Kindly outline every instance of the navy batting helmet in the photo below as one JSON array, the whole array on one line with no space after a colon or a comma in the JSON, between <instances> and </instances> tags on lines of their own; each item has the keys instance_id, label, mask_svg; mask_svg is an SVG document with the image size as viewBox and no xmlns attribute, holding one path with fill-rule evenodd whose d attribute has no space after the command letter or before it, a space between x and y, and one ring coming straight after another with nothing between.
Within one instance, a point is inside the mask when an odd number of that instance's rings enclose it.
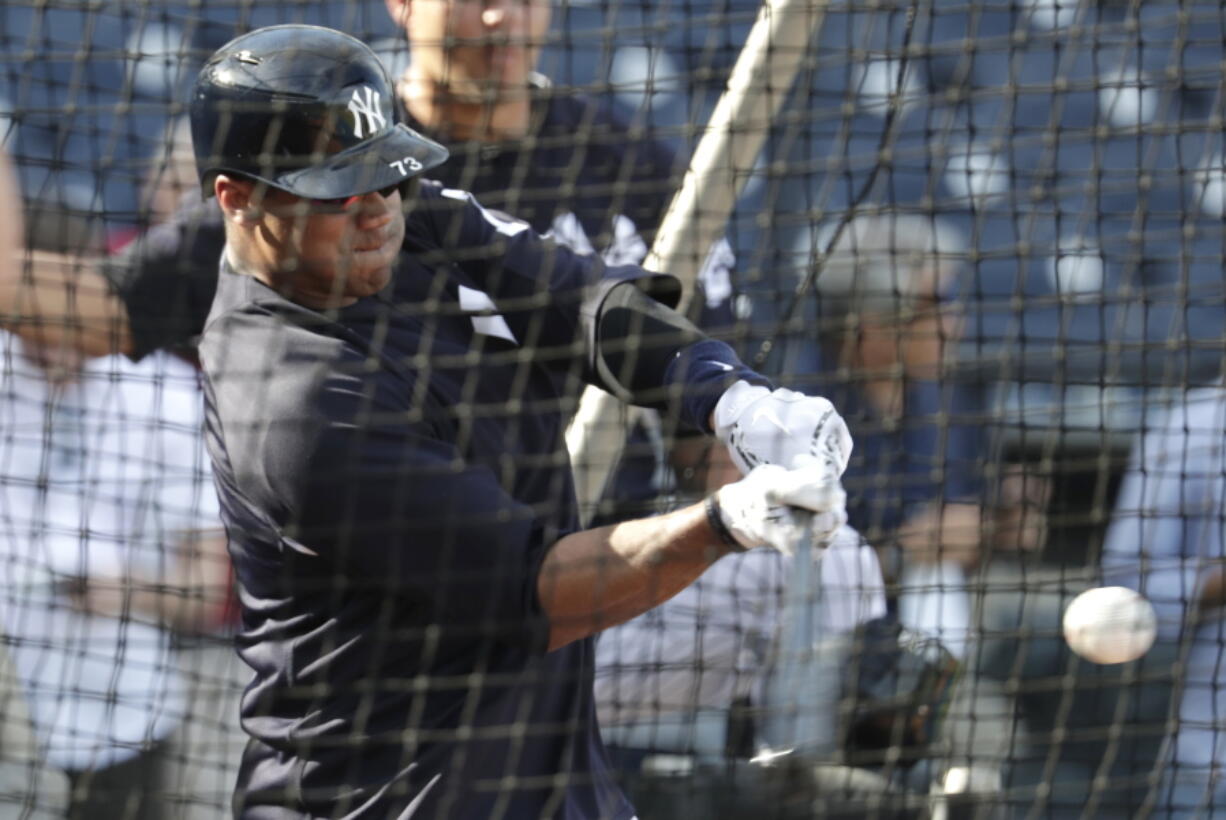
<instances>
[{"instance_id":1,"label":"navy batting helmet","mask_svg":"<svg viewBox=\"0 0 1226 820\"><path fill-rule=\"evenodd\" d=\"M397 122L392 83L383 64L369 47L347 34L323 27L304 25L281 25L262 28L236 38L217 50L198 74L191 103L191 127L198 172L206 197L212 193L212 181L218 173L234 173L305 198L332 199L353 196L388 187L440 165L449 155L446 148Z\"/></svg>"}]
</instances>

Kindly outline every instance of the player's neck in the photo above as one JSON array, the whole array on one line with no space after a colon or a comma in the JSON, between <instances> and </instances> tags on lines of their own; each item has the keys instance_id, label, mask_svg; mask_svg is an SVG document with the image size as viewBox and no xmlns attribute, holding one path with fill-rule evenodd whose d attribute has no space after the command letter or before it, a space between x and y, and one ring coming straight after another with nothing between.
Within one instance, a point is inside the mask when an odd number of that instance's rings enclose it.
<instances>
[{"instance_id":1,"label":"player's neck","mask_svg":"<svg viewBox=\"0 0 1226 820\"><path fill-rule=\"evenodd\" d=\"M895 357L880 355L878 348L861 344L849 346L846 350L844 366L860 376L860 390L875 414L882 419L898 419L902 416L905 379L901 365Z\"/></svg>"},{"instance_id":2,"label":"player's neck","mask_svg":"<svg viewBox=\"0 0 1226 820\"><path fill-rule=\"evenodd\" d=\"M521 94L510 95L491 101L471 101L452 94L445 86L418 75L410 67L398 84L398 91L409 113L415 121L444 141L462 141L495 142L521 139L527 135L530 126L532 110L531 97L527 89Z\"/></svg>"},{"instance_id":3,"label":"player's neck","mask_svg":"<svg viewBox=\"0 0 1226 820\"><path fill-rule=\"evenodd\" d=\"M903 382L898 376L886 376L879 378L870 378L863 383L863 390L870 404L874 409L878 416L884 419L897 419L901 417L903 408Z\"/></svg>"},{"instance_id":4,"label":"player's neck","mask_svg":"<svg viewBox=\"0 0 1226 820\"><path fill-rule=\"evenodd\" d=\"M225 260L230 270L237 274L251 277L288 300L315 310L327 310L343 308L355 303L358 298L339 295L331 291L319 291L308 286L293 271L280 268L274 260L265 258L249 244L245 246L233 237L228 237L225 253Z\"/></svg>"}]
</instances>

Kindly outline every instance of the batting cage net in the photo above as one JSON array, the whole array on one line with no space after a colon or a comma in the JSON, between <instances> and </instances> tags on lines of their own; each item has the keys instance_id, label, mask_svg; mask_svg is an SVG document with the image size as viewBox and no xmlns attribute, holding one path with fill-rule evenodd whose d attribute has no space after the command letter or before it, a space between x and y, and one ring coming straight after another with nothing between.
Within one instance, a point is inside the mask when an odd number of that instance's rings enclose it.
<instances>
[{"instance_id":1,"label":"batting cage net","mask_svg":"<svg viewBox=\"0 0 1226 820\"><path fill-rule=\"evenodd\" d=\"M615 0L241 0L7 0L0 9L0 138L13 178L0 181L0 313L0 818L318 818L1215 817L1223 813L1220 671L1226 501L1223 85L1226 16L1217 0L698 0L620 3ZM735 542L739 534L691 506L742 478L725 403L676 320L623 294L588 311L600 269L677 308L716 342L713 367L771 386L828 398L855 441L842 481L848 525L832 537L731 554L687 576L664 543L688 526ZM248 31L286 23L328 26L369 45L388 74L333 81L364 58L319 49L286 71L265 45L222 46ZM351 293L394 233L404 212L406 240L389 279ZM399 120L416 134L377 167L351 161ZM255 101L271 119L240 162L229 141ZM360 179L345 189L286 182L324 162ZM191 138L192 101L260 85L274 91L234 93ZM573 533L640 518L607 536L604 553ZM289 172L278 166L300 136L312 161ZM641 279L639 263L677 279ZM430 139L451 155L435 166Z\"/></svg>"}]
</instances>

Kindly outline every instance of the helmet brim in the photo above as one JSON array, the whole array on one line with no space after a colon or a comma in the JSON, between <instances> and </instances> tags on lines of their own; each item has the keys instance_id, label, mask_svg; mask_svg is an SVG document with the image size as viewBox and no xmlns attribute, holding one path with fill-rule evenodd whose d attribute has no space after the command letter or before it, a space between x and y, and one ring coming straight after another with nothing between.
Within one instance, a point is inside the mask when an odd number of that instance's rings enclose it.
<instances>
[{"instance_id":1,"label":"helmet brim","mask_svg":"<svg viewBox=\"0 0 1226 820\"><path fill-rule=\"evenodd\" d=\"M360 195L388 187L425 173L445 162L450 154L445 147L402 124L397 124L387 132L352 149L329 156L319 164L287 172L266 180L270 185L301 197L313 199L334 199Z\"/></svg>"}]
</instances>

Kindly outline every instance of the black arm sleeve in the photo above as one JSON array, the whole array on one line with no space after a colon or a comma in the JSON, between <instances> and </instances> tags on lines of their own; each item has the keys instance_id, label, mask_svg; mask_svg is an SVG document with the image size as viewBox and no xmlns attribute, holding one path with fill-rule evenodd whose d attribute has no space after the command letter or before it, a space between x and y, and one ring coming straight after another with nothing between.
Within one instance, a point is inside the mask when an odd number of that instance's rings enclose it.
<instances>
[{"instance_id":1,"label":"black arm sleeve","mask_svg":"<svg viewBox=\"0 0 1226 820\"><path fill-rule=\"evenodd\" d=\"M133 345L132 358L139 359L157 349L185 344L201 333L211 307L218 280L219 264L225 243L224 225L221 212L215 201L203 201L197 192L185 200L173 219L155 227L134 241L119 254L102 265L101 272L125 305Z\"/></svg>"},{"instance_id":2,"label":"black arm sleeve","mask_svg":"<svg viewBox=\"0 0 1226 820\"><path fill-rule=\"evenodd\" d=\"M611 388L619 398L633 403L653 405L663 399L664 379L669 365L682 348L707 338L704 334L685 317L646 293L635 281L614 283L607 291L597 309L594 329L593 368L603 383Z\"/></svg>"},{"instance_id":3,"label":"black arm sleeve","mask_svg":"<svg viewBox=\"0 0 1226 820\"><path fill-rule=\"evenodd\" d=\"M740 380L770 386L769 381L746 366L727 344L709 338L685 317L653 298L643 287L652 280L632 280L613 283L594 309L591 325L594 343L590 345L593 371L598 375L600 383L624 401L676 414L687 424L710 433L709 417L722 393L733 383Z\"/></svg>"}]
</instances>

